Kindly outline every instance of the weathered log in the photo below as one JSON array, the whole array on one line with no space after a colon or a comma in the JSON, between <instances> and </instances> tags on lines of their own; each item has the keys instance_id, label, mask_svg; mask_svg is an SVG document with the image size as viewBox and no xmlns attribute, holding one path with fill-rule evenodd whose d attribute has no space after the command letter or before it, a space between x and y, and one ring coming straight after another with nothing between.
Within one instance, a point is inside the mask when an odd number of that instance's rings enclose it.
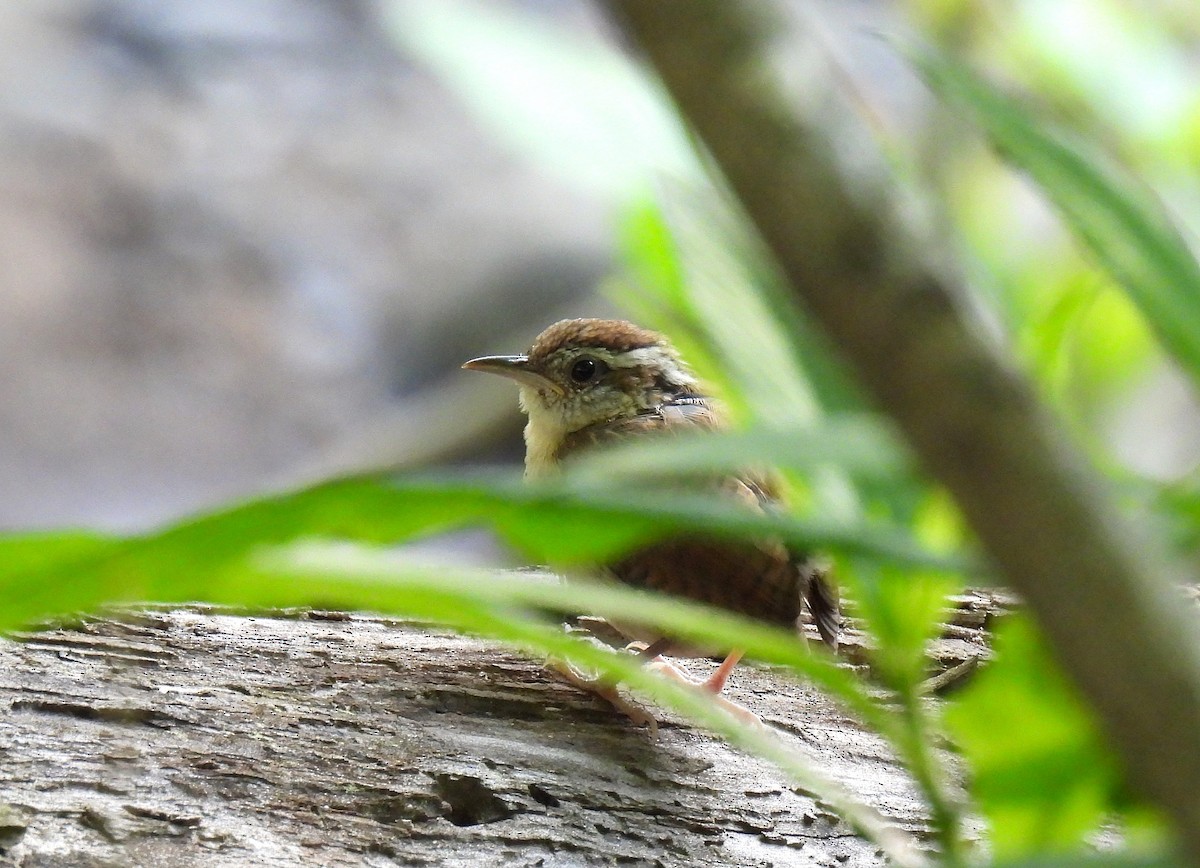
<instances>
[{"instance_id":1,"label":"weathered log","mask_svg":"<svg viewBox=\"0 0 1200 868\"><path fill-rule=\"evenodd\" d=\"M795 790L782 773L665 714L657 738L544 670L541 663L487 641L376 617L315 612L250 618L197 608L93 619L4 641L0 648L0 698L9 709L0 725L0 849L9 865L582 865L880 865L880 856L810 795ZM813 758L829 774L904 828L923 834L926 810L885 745L819 693L779 672L746 665L735 674L730 693ZM943 666L984 643L950 639ZM981 603L972 596L958 610ZM850 635L852 657L860 638Z\"/></svg>"}]
</instances>

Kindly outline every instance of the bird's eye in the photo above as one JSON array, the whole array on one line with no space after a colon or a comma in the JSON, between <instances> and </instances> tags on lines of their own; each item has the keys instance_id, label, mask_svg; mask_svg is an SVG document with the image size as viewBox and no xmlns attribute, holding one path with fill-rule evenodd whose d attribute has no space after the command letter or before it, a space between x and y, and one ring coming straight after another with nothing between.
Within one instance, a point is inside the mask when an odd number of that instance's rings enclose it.
<instances>
[{"instance_id":1,"label":"bird's eye","mask_svg":"<svg viewBox=\"0 0 1200 868\"><path fill-rule=\"evenodd\" d=\"M572 367L570 373L571 379L578 384L583 384L592 381L602 374L608 368L603 362L594 358L585 356L577 360Z\"/></svg>"}]
</instances>

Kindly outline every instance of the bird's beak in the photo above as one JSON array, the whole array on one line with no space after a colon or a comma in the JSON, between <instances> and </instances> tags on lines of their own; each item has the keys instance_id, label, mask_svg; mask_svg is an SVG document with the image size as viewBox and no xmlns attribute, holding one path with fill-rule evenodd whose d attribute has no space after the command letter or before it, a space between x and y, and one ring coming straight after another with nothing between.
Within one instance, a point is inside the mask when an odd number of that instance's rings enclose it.
<instances>
[{"instance_id":1,"label":"bird's beak","mask_svg":"<svg viewBox=\"0 0 1200 868\"><path fill-rule=\"evenodd\" d=\"M514 380L520 384L529 386L540 391L551 391L561 396L564 392L559 386L530 367L528 357L524 355L482 356L465 362L461 367L466 370L494 373Z\"/></svg>"}]
</instances>

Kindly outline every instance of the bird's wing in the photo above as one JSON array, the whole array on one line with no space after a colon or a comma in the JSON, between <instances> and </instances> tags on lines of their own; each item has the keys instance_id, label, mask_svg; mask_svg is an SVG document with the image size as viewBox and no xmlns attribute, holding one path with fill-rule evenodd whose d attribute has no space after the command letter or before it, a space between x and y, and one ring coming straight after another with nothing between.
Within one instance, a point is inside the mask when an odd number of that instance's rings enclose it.
<instances>
[{"instance_id":1,"label":"bird's wing","mask_svg":"<svg viewBox=\"0 0 1200 868\"><path fill-rule=\"evenodd\" d=\"M823 641L836 649L840 618L837 594L825 570L805 555L770 539L754 543L736 543L697 537L677 537L650 546L607 568L610 573L625 584L698 600L767 621L789 625L799 616L802 601L806 601ZM643 414L591 426L568 436L559 455L610 444L633 436L656 435L689 430L718 430L725 425L712 403L698 397L668 402ZM769 511L781 507L778 481L774 474L745 472L702 483L711 486L715 481L722 495L756 511Z\"/></svg>"},{"instance_id":2,"label":"bird's wing","mask_svg":"<svg viewBox=\"0 0 1200 868\"><path fill-rule=\"evenodd\" d=\"M802 590L800 577L783 546L726 540L700 535L681 535L645 546L607 568L612 576L621 582L634 587L686 598L718 607L769 623L792 628L801 613Z\"/></svg>"},{"instance_id":3,"label":"bird's wing","mask_svg":"<svg viewBox=\"0 0 1200 868\"><path fill-rule=\"evenodd\" d=\"M798 592L807 604L814 623L823 641L836 651L842 623L839 595L827 565L812 557L807 553L791 546L760 544L769 551L784 552L791 569L798 580ZM773 474L751 475L747 474L736 478L725 478L722 489L746 505L767 512L779 509L782 505L777 493L778 480Z\"/></svg>"}]
</instances>

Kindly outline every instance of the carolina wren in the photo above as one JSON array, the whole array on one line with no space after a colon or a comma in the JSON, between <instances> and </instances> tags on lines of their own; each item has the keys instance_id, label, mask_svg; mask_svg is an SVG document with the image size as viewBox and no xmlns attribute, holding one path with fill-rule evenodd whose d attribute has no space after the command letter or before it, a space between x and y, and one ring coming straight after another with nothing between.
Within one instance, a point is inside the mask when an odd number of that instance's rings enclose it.
<instances>
[{"instance_id":1,"label":"carolina wren","mask_svg":"<svg viewBox=\"0 0 1200 868\"><path fill-rule=\"evenodd\" d=\"M582 450L630 437L652 436L693 429L717 429L723 425L714 402L704 395L698 380L664 336L622 320L574 319L556 322L540 334L526 354L476 358L463 364L464 369L500 374L518 382L520 407L527 415L525 472L528 479L554 474L563 460ZM686 535L649 545L604 568L604 574L632 586L696 600L777 625L796 628L804 600L821 637L832 649L837 647L840 619L836 593L823 570L802 554L771 540L743 543ZM713 489L752 510L771 510L780 504L770 478L741 474L712 480ZM701 650L684 647L658 632L637 625L613 624L624 635L648 643L643 653L648 660L661 653L707 657ZM718 694L741 654L734 651L704 685Z\"/></svg>"}]
</instances>

